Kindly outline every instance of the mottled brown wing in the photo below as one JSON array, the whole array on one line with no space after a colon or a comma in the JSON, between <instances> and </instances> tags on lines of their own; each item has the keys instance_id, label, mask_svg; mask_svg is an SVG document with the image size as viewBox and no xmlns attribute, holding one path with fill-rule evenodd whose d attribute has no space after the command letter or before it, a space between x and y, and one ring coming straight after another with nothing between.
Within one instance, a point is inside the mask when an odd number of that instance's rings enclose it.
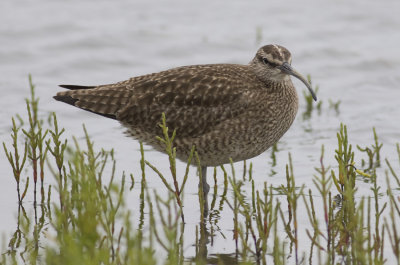
<instances>
[{"instance_id":1,"label":"mottled brown wing","mask_svg":"<svg viewBox=\"0 0 400 265\"><path fill-rule=\"evenodd\" d=\"M165 113L168 127L177 130L177 134L181 137L189 136L195 137L213 129L215 125L239 115L248 108L250 101L250 90L247 84L259 83L245 65L202 65L200 66L189 66L177 68L151 75L133 78L123 83L132 94L128 104L118 111L116 116L126 127L137 128L153 134L159 134L160 130L158 126L163 112Z\"/></svg>"},{"instance_id":2,"label":"mottled brown wing","mask_svg":"<svg viewBox=\"0 0 400 265\"><path fill-rule=\"evenodd\" d=\"M195 137L211 130L215 125L239 115L248 108L250 100L256 90L255 84L259 84L259 82L247 66L223 64L217 65L200 65L180 67L157 73L132 78L118 83L93 87L63 85L61 86L70 90L57 93L55 99L91 112L110 118L116 119L129 128L136 128L152 134L159 134L160 130L158 126L163 112L166 114L168 128L176 129L178 134L182 137L188 136ZM251 90L248 84L252 84Z\"/></svg>"}]
</instances>

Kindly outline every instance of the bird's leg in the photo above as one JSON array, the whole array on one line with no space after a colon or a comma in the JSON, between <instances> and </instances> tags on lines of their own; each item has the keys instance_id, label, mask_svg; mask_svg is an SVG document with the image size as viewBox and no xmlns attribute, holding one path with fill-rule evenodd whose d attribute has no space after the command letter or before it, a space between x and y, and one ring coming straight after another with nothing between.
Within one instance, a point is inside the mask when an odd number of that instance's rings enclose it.
<instances>
[{"instance_id":1,"label":"bird's leg","mask_svg":"<svg viewBox=\"0 0 400 265\"><path fill-rule=\"evenodd\" d=\"M202 168L201 166L201 177L200 181L199 186L201 185L202 186L204 207L204 216L205 218L208 214L208 194L210 187L208 183L207 182L207 167L203 166Z\"/></svg>"}]
</instances>

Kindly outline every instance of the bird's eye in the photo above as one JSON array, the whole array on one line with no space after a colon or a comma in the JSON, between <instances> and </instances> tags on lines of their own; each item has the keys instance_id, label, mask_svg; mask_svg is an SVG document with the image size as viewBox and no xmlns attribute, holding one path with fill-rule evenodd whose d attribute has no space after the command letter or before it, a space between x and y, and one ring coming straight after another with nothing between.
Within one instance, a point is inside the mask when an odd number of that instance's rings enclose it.
<instances>
[{"instance_id":1,"label":"bird's eye","mask_svg":"<svg viewBox=\"0 0 400 265\"><path fill-rule=\"evenodd\" d=\"M273 67L275 67L279 66L279 64L268 61L268 59L266 58L262 58L263 63L269 65Z\"/></svg>"},{"instance_id":2,"label":"bird's eye","mask_svg":"<svg viewBox=\"0 0 400 265\"><path fill-rule=\"evenodd\" d=\"M279 64L268 61L268 59L266 58L262 58L262 60L265 65L269 65L273 67L277 67L278 65Z\"/></svg>"}]
</instances>

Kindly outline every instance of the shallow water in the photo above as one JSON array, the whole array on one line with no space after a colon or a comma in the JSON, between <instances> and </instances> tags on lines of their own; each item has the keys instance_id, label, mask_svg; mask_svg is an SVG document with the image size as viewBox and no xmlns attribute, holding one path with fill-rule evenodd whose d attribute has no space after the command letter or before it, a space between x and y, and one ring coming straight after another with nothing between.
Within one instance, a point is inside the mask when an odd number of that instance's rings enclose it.
<instances>
[{"instance_id":1,"label":"shallow water","mask_svg":"<svg viewBox=\"0 0 400 265\"><path fill-rule=\"evenodd\" d=\"M288 151L292 154L297 183L312 187L311 178L318 163L322 143L326 149L326 164L333 164L336 134L341 122L347 124L351 143L363 146L372 143L372 127L376 126L380 141L384 144L382 156L395 159L395 145L400 139L399 107L400 85L400 15L400 1L316 1L216 1L137 1L19 1L3 0L0 6L0 84L2 110L0 114L0 141L9 143L11 115L26 113L24 98L29 96L27 76L30 72L37 87L36 92L39 97L43 113L57 112L60 126L66 127L68 137L74 135L81 139L83 122L98 147L115 148L119 169L140 176L138 142L125 137L119 124L55 101L51 97L60 89L56 86L61 83L90 85L117 82L130 77L183 65L210 63L248 63L259 46L270 43L278 43L288 48L292 53L294 67L303 74L311 74L313 83L319 85L318 98L323 102L321 114L314 113L308 121L301 118L305 103L301 92L306 89L299 81L295 80L301 100L299 114L292 127L278 144L277 165L272 169L278 173L269 178L271 167L269 151L251 160L256 183L284 184ZM16 205L15 182L3 152L0 152L0 168L3 175L0 187L0 209L2 217L0 233L10 234L15 228ZM197 203L197 178L191 177L186 188L185 205ZM145 156L163 171L168 172L167 157L149 149ZM208 250L209 254L233 252L233 248L218 236ZM185 207L185 215L190 216L186 232L191 235L198 220L199 212L197 207ZM224 213L219 223L221 230L231 239L232 222L229 213ZM155 174L148 178L150 188L165 190ZM138 187L128 195L133 209L137 209ZM341 101L339 114L329 108L328 100ZM186 240L188 257L194 254L193 242ZM178 163L180 172L184 172L184 164ZM239 175L243 164L237 163Z\"/></svg>"}]
</instances>

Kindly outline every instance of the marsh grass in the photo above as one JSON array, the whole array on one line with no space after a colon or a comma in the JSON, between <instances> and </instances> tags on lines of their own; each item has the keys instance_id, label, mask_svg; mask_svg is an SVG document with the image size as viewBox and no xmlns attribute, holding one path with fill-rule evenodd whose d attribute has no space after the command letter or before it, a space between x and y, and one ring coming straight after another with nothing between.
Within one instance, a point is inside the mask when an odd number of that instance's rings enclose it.
<instances>
[{"instance_id":1,"label":"marsh grass","mask_svg":"<svg viewBox=\"0 0 400 265\"><path fill-rule=\"evenodd\" d=\"M321 110L323 102L322 100L318 100L318 103L315 103L313 98L311 94L307 91L303 90L303 96L306 103L306 106L304 111L303 112L302 117L303 115L303 120L309 120L311 117L314 109L316 109L319 114L321 113ZM314 89L316 95L317 95L319 90L319 86L317 84ZM307 75L307 77L309 84L313 84L311 82L311 76L309 75Z\"/></svg>"},{"instance_id":2,"label":"marsh grass","mask_svg":"<svg viewBox=\"0 0 400 265\"><path fill-rule=\"evenodd\" d=\"M324 101L319 98L317 103L314 101L312 95L308 92L310 91L303 90L302 92L305 103L305 108L302 114L303 120L309 120L312 116L315 111L316 111L318 115L321 115L323 109L322 108ZM333 99L328 99L328 104L329 102L328 109L330 110L334 110L336 115L340 115L340 106L341 102L340 100L336 101L331 100ZM314 88L315 93L317 96L319 91L319 87L317 84ZM308 83L312 84L310 75L307 75Z\"/></svg>"},{"instance_id":3,"label":"marsh grass","mask_svg":"<svg viewBox=\"0 0 400 265\"><path fill-rule=\"evenodd\" d=\"M257 186L252 164L243 163L243 175L237 176L234 164L222 166L221 171L214 169L214 187L208 216L201 215L193 235L187 235L184 202L185 186L193 158L199 163L198 156L193 148L183 177L177 175L174 142L176 134L167 130L164 115L160 121L161 141L169 158L170 174L158 170L157 165L146 160L142 144L140 161L141 179L135 184L132 174L116 175L117 162L113 150L96 149L84 126L85 147L74 138L66 139L54 113L50 115L48 126L39 117L39 100L35 97L33 85L30 78L31 96L27 101L27 123L22 118L18 126L14 117L11 121L11 143L2 143L16 183L18 215L16 222L16 230L10 237L2 255L2 264L233 264L400 264L400 181L397 171L387 158L382 160L380 152L382 147L375 129L373 129L373 143L353 150L345 125L341 125L337 135L336 164L330 166L324 165L325 149L322 145L319 164L314 167L311 187L297 184L290 153L285 173L276 173L284 176L281 181L286 183L276 187L265 182ZM207 248L216 236L234 241L234 248L227 254L209 255ZM168 193L164 196L147 186L146 167L158 174ZM126 196L140 182L139 209L127 208ZM366 178L371 192L360 194L358 181ZM188 238L195 249L195 257L189 257L185 254ZM220 223L220 214L228 212L232 215L232 223ZM34 205L25 203L24 198L33 189ZM36 201L36 184L40 180L40 201ZM199 190L199 214L205 206ZM272 164L276 165L275 154L279 150L275 147L272 152ZM386 187L378 186L379 178L385 178ZM400 164L400 146L396 144L397 160ZM306 216L307 224L299 222L299 215ZM139 223L135 224L132 216L139 216ZM33 179L33 188L29 184L29 178Z\"/></svg>"}]
</instances>

